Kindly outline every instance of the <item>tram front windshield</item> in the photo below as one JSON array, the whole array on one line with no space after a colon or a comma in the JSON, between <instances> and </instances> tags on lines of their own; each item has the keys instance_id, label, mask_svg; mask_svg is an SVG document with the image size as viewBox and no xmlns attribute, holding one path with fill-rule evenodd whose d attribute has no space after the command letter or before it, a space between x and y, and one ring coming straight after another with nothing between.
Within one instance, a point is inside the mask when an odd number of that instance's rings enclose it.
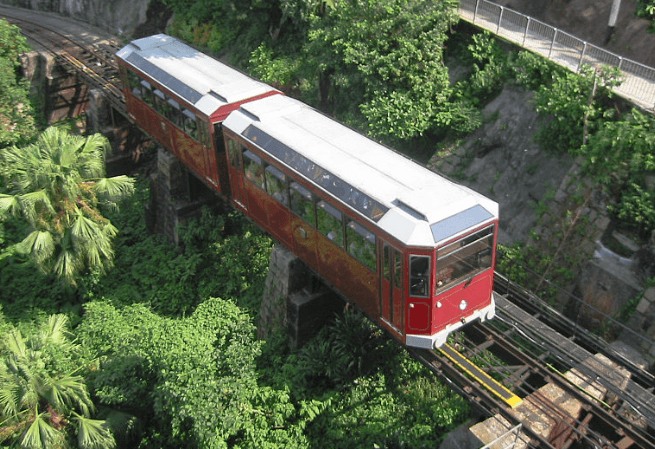
<instances>
[{"instance_id":1,"label":"tram front windshield","mask_svg":"<svg viewBox=\"0 0 655 449\"><path fill-rule=\"evenodd\" d=\"M437 253L437 261L435 269L436 293L440 293L446 290L472 278L476 274L491 268L493 259L494 226L490 226L439 249Z\"/></svg>"}]
</instances>

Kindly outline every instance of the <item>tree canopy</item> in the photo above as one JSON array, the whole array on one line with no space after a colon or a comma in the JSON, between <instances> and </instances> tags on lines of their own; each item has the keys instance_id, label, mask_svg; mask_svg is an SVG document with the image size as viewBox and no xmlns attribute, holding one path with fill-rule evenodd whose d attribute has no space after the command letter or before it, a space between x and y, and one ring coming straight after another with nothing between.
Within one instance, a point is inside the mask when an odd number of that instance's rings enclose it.
<instances>
[{"instance_id":1,"label":"tree canopy","mask_svg":"<svg viewBox=\"0 0 655 449\"><path fill-rule=\"evenodd\" d=\"M35 121L33 115L33 108L29 96L29 87L27 81L20 76L20 55L31 50L25 38L20 32L19 28L10 24L4 19L0 19L0 148L10 145L27 141L36 134Z\"/></svg>"},{"instance_id":2,"label":"tree canopy","mask_svg":"<svg viewBox=\"0 0 655 449\"><path fill-rule=\"evenodd\" d=\"M64 447L72 444L82 449L107 449L115 447L115 439L106 422L92 418L95 408L81 372L91 367L91 363L85 357L81 347L72 342L66 315L52 315L38 328L25 335L21 330L11 327L2 334L0 350L0 416L2 420L0 427L0 442L27 449L47 449L53 447Z\"/></svg>"},{"instance_id":3,"label":"tree canopy","mask_svg":"<svg viewBox=\"0 0 655 449\"><path fill-rule=\"evenodd\" d=\"M26 256L45 273L53 273L68 284L73 286L84 268L103 270L110 266L113 258L112 241L118 230L101 214L101 207L117 208L119 201L133 193L134 180L124 175L109 178L105 177L104 152L108 144L107 139L100 134L84 137L70 134L61 128L51 127L43 132L35 143L22 147L13 146L0 150L0 172L9 193L0 193L0 213L11 213L24 219L29 228L29 233L22 241L13 245L5 255Z\"/></svg>"},{"instance_id":4,"label":"tree canopy","mask_svg":"<svg viewBox=\"0 0 655 449\"><path fill-rule=\"evenodd\" d=\"M405 139L419 135L444 120L442 114L452 92L446 67L443 62L443 50L449 28L458 21L454 1L432 2L421 0L342 0L326 10L325 17L314 16L310 27L308 51L322 81L321 100L332 110L347 109L356 104L366 119L368 131L377 136L390 136Z\"/></svg>"}]
</instances>

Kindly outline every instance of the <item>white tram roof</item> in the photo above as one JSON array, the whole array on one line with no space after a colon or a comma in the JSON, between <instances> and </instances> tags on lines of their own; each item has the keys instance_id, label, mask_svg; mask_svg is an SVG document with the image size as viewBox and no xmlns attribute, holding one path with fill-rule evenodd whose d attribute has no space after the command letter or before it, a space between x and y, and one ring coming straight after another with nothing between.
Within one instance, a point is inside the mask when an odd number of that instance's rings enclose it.
<instances>
[{"instance_id":1,"label":"white tram roof","mask_svg":"<svg viewBox=\"0 0 655 449\"><path fill-rule=\"evenodd\" d=\"M244 74L195 49L173 37L163 34L159 34L132 41L116 53L119 58L146 74L188 102L205 115L209 116L224 105L238 102L274 90L271 86L251 78Z\"/></svg>"},{"instance_id":2,"label":"white tram roof","mask_svg":"<svg viewBox=\"0 0 655 449\"><path fill-rule=\"evenodd\" d=\"M444 178L406 157L374 141L296 100L282 95L276 95L244 104L226 119L223 126L253 143L367 217L381 228L408 246L434 247L498 218L498 204L468 188Z\"/></svg>"}]
</instances>

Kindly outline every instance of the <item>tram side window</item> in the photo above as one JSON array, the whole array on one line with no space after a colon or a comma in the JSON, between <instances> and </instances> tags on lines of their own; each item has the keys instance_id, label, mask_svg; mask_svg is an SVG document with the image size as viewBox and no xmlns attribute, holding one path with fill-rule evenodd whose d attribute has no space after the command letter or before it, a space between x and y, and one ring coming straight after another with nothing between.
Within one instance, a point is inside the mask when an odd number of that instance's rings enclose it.
<instances>
[{"instance_id":1,"label":"tram side window","mask_svg":"<svg viewBox=\"0 0 655 449\"><path fill-rule=\"evenodd\" d=\"M382 268L384 279L391 281L391 247L385 244L383 247L383 264Z\"/></svg>"},{"instance_id":2,"label":"tram side window","mask_svg":"<svg viewBox=\"0 0 655 449\"><path fill-rule=\"evenodd\" d=\"M210 141L210 133L208 123L204 120L197 116L197 124L198 134L200 142L204 145L209 148L211 146Z\"/></svg>"},{"instance_id":3,"label":"tram side window","mask_svg":"<svg viewBox=\"0 0 655 449\"><path fill-rule=\"evenodd\" d=\"M397 250L394 250L394 261L395 265L394 274L394 286L398 288L402 288L402 281L403 281L402 277L404 272L403 269L403 257L401 252Z\"/></svg>"},{"instance_id":4,"label":"tram side window","mask_svg":"<svg viewBox=\"0 0 655 449\"><path fill-rule=\"evenodd\" d=\"M271 196L287 207L289 203L288 199L287 182L286 176L277 168L271 165L267 165L265 169L266 190Z\"/></svg>"},{"instance_id":5,"label":"tram side window","mask_svg":"<svg viewBox=\"0 0 655 449\"><path fill-rule=\"evenodd\" d=\"M297 215L311 225L316 226L314 201L311 192L296 182L291 182L290 187L290 200L291 210Z\"/></svg>"},{"instance_id":6,"label":"tram side window","mask_svg":"<svg viewBox=\"0 0 655 449\"><path fill-rule=\"evenodd\" d=\"M130 70L127 70L127 80L129 84L130 90L135 97L141 98L141 78L134 72Z\"/></svg>"},{"instance_id":7,"label":"tram side window","mask_svg":"<svg viewBox=\"0 0 655 449\"><path fill-rule=\"evenodd\" d=\"M195 114L188 110L189 109L184 109L183 111L184 129L186 133L194 139L198 141L198 137L197 124Z\"/></svg>"},{"instance_id":8,"label":"tram side window","mask_svg":"<svg viewBox=\"0 0 655 449\"><path fill-rule=\"evenodd\" d=\"M249 150L243 151L243 159L245 174L246 178L253 183L259 187L265 190L264 172L261 158Z\"/></svg>"},{"instance_id":9,"label":"tram side window","mask_svg":"<svg viewBox=\"0 0 655 449\"><path fill-rule=\"evenodd\" d=\"M153 107L154 107L154 96L153 92L152 87L147 81L143 80L140 82L141 92L141 96L146 103Z\"/></svg>"},{"instance_id":10,"label":"tram side window","mask_svg":"<svg viewBox=\"0 0 655 449\"><path fill-rule=\"evenodd\" d=\"M369 231L355 221L349 221L346 227L347 252L350 254L369 268L376 273L377 270L377 259L375 234Z\"/></svg>"},{"instance_id":11,"label":"tram side window","mask_svg":"<svg viewBox=\"0 0 655 449\"><path fill-rule=\"evenodd\" d=\"M438 250L438 257L435 270L436 276L436 292L440 293L451 287L456 285L487 269L491 268L493 259L493 252L494 226L485 229L446 246Z\"/></svg>"},{"instance_id":12,"label":"tram side window","mask_svg":"<svg viewBox=\"0 0 655 449\"><path fill-rule=\"evenodd\" d=\"M317 218L318 230L324 235L329 238L332 242L341 247L344 247L344 236L342 224L342 215L340 211L324 200L322 200L317 203Z\"/></svg>"},{"instance_id":13,"label":"tram side window","mask_svg":"<svg viewBox=\"0 0 655 449\"><path fill-rule=\"evenodd\" d=\"M424 256L410 255L410 296L417 297L427 297L428 293L430 276L430 256Z\"/></svg>"},{"instance_id":14,"label":"tram side window","mask_svg":"<svg viewBox=\"0 0 655 449\"><path fill-rule=\"evenodd\" d=\"M154 90L155 109L161 114L165 116L166 116L167 108L168 107L165 94L158 89Z\"/></svg>"},{"instance_id":15,"label":"tram side window","mask_svg":"<svg viewBox=\"0 0 655 449\"><path fill-rule=\"evenodd\" d=\"M237 171L241 171L240 152L239 146L236 141L232 139L228 139L227 142L228 155L230 162L231 166L235 168Z\"/></svg>"},{"instance_id":16,"label":"tram side window","mask_svg":"<svg viewBox=\"0 0 655 449\"><path fill-rule=\"evenodd\" d=\"M177 126L181 128L182 126L182 118L178 102L170 98L167 100L168 106L166 115L167 119Z\"/></svg>"}]
</instances>

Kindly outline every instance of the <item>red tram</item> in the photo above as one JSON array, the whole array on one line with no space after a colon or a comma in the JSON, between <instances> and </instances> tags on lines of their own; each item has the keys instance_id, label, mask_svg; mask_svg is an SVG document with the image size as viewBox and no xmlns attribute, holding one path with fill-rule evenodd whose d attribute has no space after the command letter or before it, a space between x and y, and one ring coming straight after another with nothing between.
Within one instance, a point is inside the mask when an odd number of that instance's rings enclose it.
<instances>
[{"instance_id":1,"label":"red tram","mask_svg":"<svg viewBox=\"0 0 655 449\"><path fill-rule=\"evenodd\" d=\"M256 80L200 52L172 37L161 34L132 41L116 53L122 84L130 119L175 155L206 184L224 195L229 195L223 140L220 124L230 112L238 108L244 102L281 93L272 87Z\"/></svg>"},{"instance_id":2,"label":"red tram","mask_svg":"<svg viewBox=\"0 0 655 449\"><path fill-rule=\"evenodd\" d=\"M449 333L475 319L487 320L494 317L493 278L498 218L498 204L465 187L456 184L331 119L299 101L278 94L277 90L248 78L168 36L160 35L135 41L118 52L129 111L133 120L181 159L187 166L301 259L331 285L408 346L431 348L443 345ZM164 103L195 113L196 137L180 122L171 119ZM205 97L194 102L181 93L186 88L200 92L197 82L205 86ZM245 86L238 100L224 91L232 85ZM221 91L222 107L214 100ZM211 77L206 73L221 73L221 78ZM147 98L152 89L153 105ZM178 131L170 133L171 122Z\"/></svg>"}]
</instances>

